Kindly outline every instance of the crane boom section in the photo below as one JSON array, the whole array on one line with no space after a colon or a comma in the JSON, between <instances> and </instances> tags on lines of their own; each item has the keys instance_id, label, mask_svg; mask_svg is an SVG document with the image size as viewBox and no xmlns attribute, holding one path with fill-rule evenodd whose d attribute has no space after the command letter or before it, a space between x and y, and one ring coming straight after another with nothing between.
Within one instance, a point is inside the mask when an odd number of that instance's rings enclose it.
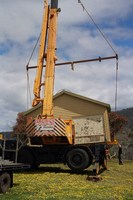
<instances>
[{"instance_id":1,"label":"crane boom section","mask_svg":"<svg viewBox=\"0 0 133 200\"><path fill-rule=\"evenodd\" d=\"M46 55L47 53L46 60L45 78L45 88L44 92L43 109L42 116L46 118L46 117L51 118L53 117L53 99L54 83L55 65L56 57L55 53L56 49L56 41L57 23L57 9L55 8L51 8L50 11L49 29L48 38L48 45Z\"/></svg>"},{"instance_id":2,"label":"crane boom section","mask_svg":"<svg viewBox=\"0 0 133 200\"><path fill-rule=\"evenodd\" d=\"M39 49L38 58L37 66L36 75L34 83L34 90L33 88L34 98L32 104L32 106L36 106L41 100L40 97L41 85L42 85L41 83L42 79L43 65L45 53L46 46L47 34L48 24L48 20L49 10L48 1L46 0L45 2L43 18L42 25L41 35L40 38L40 45Z\"/></svg>"}]
</instances>

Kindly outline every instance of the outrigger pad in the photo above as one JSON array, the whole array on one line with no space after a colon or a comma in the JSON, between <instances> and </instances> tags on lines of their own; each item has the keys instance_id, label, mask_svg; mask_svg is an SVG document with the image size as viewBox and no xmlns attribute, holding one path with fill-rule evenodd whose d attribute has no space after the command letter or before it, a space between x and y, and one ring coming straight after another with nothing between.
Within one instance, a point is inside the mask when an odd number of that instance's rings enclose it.
<instances>
[{"instance_id":1,"label":"outrigger pad","mask_svg":"<svg viewBox=\"0 0 133 200\"><path fill-rule=\"evenodd\" d=\"M98 175L94 176L89 176L88 175L87 180L94 182L101 181L103 179Z\"/></svg>"}]
</instances>

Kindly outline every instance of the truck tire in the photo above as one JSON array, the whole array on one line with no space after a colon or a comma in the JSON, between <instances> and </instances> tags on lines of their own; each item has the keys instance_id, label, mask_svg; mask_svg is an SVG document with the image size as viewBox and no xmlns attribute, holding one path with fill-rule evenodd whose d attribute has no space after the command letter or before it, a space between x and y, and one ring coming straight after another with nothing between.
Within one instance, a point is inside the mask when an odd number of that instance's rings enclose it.
<instances>
[{"instance_id":1,"label":"truck tire","mask_svg":"<svg viewBox=\"0 0 133 200\"><path fill-rule=\"evenodd\" d=\"M0 193L6 193L10 187L11 185L11 178L9 173L5 172L1 174L0 177Z\"/></svg>"},{"instance_id":2,"label":"truck tire","mask_svg":"<svg viewBox=\"0 0 133 200\"><path fill-rule=\"evenodd\" d=\"M89 160L87 165L85 169L88 169L86 168L90 167L91 163L92 165L93 159L93 155L92 157L91 153L88 152L88 156Z\"/></svg>"},{"instance_id":3,"label":"truck tire","mask_svg":"<svg viewBox=\"0 0 133 200\"><path fill-rule=\"evenodd\" d=\"M67 153L66 160L67 164L70 169L77 172L78 171L82 171L87 168L89 162L89 158L88 153L83 149L79 148L75 148L71 150Z\"/></svg>"}]
</instances>

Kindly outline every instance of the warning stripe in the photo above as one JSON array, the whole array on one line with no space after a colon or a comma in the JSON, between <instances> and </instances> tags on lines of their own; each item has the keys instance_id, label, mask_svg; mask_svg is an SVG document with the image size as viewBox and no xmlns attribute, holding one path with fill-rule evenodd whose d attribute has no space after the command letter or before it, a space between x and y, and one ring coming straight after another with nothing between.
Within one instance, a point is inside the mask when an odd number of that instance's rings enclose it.
<instances>
[{"instance_id":1,"label":"warning stripe","mask_svg":"<svg viewBox=\"0 0 133 200\"><path fill-rule=\"evenodd\" d=\"M40 120L36 122L34 119L31 123L30 123L27 125L26 130L26 134L31 137L38 136L36 137L49 136L66 136L65 134L66 130L66 126L64 121L61 119L48 119L50 120L46 119L47 120L43 119L40 119ZM44 129L46 130L43 130Z\"/></svg>"},{"instance_id":2,"label":"warning stripe","mask_svg":"<svg viewBox=\"0 0 133 200\"><path fill-rule=\"evenodd\" d=\"M56 120L55 124L55 128L60 129L63 133L65 130L65 123L59 123L61 122Z\"/></svg>"},{"instance_id":3,"label":"warning stripe","mask_svg":"<svg viewBox=\"0 0 133 200\"><path fill-rule=\"evenodd\" d=\"M33 134L35 130L35 124L34 120L26 126L26 131L28 135L28 136L33 135Z\"/></svg>"},{"instance_id":4,"label":"warning stripe","mask_svg":"<svg viewBox=\"0 0 133 200\"><path fill-rule=\"evenodd\" d=\"M54 128L55 132L63 136L65 136L65 122L63 120L59 119L55 119L55 127Z\"/></svg>"}]
</instances>

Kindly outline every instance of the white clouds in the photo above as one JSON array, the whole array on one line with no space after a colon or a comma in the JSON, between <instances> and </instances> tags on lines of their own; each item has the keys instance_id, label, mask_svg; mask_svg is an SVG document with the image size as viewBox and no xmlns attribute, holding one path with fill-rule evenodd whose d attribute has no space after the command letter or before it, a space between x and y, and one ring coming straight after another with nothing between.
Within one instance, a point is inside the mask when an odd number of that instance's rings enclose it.
<instances>
[{"instance_id":1,"label":"white clouds","mask_svg":"<svg viewBox=\"0 0 133 200\"><path fill-rule=\"evenodd\" d=\"M110 103L114 106L115 86L115 62L113 61L104 61L100 63L96 62L94 63L80 64L75 66L74 71L71 71L70 68L60 69L57 70L56 84L56 91L57 91L63 87L64 88L83 95L92 98L102 101L105 101L106 103Z\"/></svg>"},{"instance_id":2,"label":"white clouds","mask_svg":"<svg viewBox=\"0 0 133 200\"><path fill-rule=\"evenodd\" d=\"M133 2L131 0L127 0L125 3L125 0L107 0L109 1L103 0L97 0L88 2L84 0L82 0L83 3L89 12L100 22L102 19L103 23L110 23L115 20L122 18L124 18L132 14L133 4ZM107 20L108 21L103 21L103 20Z\"/></svg>"},{"instance_id":3,"label":"white clouds","mask_svg":"<svg viewBox=\"0 0 133 200\"><path fill-rule=\"evenodd\" d=\"M24 1L20 0L5 0L0 2L0 68L1 72L0 77L0 91L1 95L0 102L1 114L0 129L5 129L9 123L13 121L18 111L19 112L25 110L27 103L26 97L26 74L25 67L40 31L41 27L43 10L43 0L28 0ZM82 2L94 19L100 26L119 55L119 60L120 66L119 70L118 95L118 107L131 107L133 102L132 95L133 91L132 82L133 77L132 72L133 61L132 57L133 47L132 42L133 28L130 24L132 19L133 3L131 0L107 0L92 0L88 1L82 0ZM66 60L66 61L73 60L88 59L95 58L99 56L109 56L113 54L112 50L110 48L93 25L88 16L78 2L78 0L71 0L63 1L59 0L59 6L61 9L58 18L57 54L59 61ZM115 85L115 60L80 64L75 66L75 72L71 71L70 66L56 67L55 88L55 92L62 89L67 89L76 93L105 102L110 103L112 107L114 107ZM30 70L31 80L31 86L33 86L33 81L35 74L35 69L32 73ZM37 60L37 54L32 60L31 64L35 64Z\"/></svg>"},{"instance_id":4,"label":"white clouds","mask_svg":"<svg viewBox=\"0 0 133 200\"><path fill-rule=\"evenodd\" d=\"M41 21L40 23L39 19L41 16L41 12L38 12L39 9L40 11L40 6L41 0L37 5L37 1L35 1L27 0L26 3L24 1L18 0L9 1L11 0L6 0L2 2L0 8L0 23L1 35L0 40L1 42L5 40L11 40L12 42L16 42L20 43L24 42L29 39L29 35L33 35L36 36L37 31L38 33L37 27L38 29L38 24L40 25ZM43 6L41 9L42 12L43 8Z\"/></svg>"}]
</instances>

